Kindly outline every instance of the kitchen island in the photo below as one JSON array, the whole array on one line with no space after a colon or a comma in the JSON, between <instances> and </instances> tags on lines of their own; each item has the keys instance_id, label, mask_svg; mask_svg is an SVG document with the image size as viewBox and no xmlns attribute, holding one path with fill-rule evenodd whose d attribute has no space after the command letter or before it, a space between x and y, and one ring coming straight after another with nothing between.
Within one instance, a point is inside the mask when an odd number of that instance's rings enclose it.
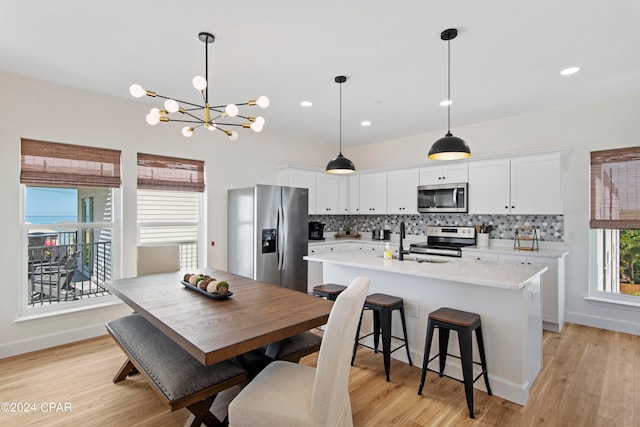
<instances>
[{"instance_id":1,"label":"kitchen island","mask_svg":"<svg viewBox=\"0 0 640 427\"><path fill-rule=\"evenodd\" d=\"M521 405L527 403L530 388L542 367L542 333L541 276L546 270L546 265L502 263L492 261L456 259L451 261L433 260L416 260L407 255L404 260L385 260L378 256L356 250L305 256L306 261L322 263L324 283L348 284L355 276L364 275L371 279L370 293L384 293L404 298L409 347L414 363L421 367L423 355L428 314L442 306L478 313L481 317L490 383L494 395ZM448 359L446 372L458 378L462 378L458 359ZM371 331L370 316L364 316L361 335ZM449 353L459 354L456 336L451 338L449 346ZM400 321L396 316L393 321L393 335L401 336ZM391 356L404 361L403 352L395 352ZM476 343L474 341L474 360L479 360ZM431 353L436 351L438 344L435 335ZM484 390L483 381L477 381L475 387ZM416 375L416 392L420 381ZM437 358L431 367L437 369Z\"/></svg>"}]
</instances>

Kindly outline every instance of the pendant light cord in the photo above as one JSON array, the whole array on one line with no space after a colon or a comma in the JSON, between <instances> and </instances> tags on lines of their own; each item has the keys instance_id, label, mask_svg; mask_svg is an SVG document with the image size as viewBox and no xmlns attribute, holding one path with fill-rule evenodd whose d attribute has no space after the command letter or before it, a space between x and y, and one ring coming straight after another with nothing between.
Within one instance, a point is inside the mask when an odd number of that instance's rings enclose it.
<instances>
[{"instance_id":1,"label":"pendant light cord","mask_svg":"<svg viewBox=\"0 0 640 427\"><path fill-rule=\"evenodd\" d=\"M339 154L342 155L341 151L342 135L342 122L341 124L342 118L342 83L340 83L339 86L339 115L339 146L340 144L339 150Z\"/></svg>"},{"instance_id":2,"label":"pendant light cord","mask_svg":"<svg viewBox=\"0 0 640 427\"><path fill-rule=\"evenodd\" d=\"M452 102L451 98L450 71L450 40L447 41L448 45L448 106L447 104L448 112L448 130L447 135L451 134L450 129L450 106Z\"/></svg>"},{"instance_id":3,"label":"pendant light cord","mask_svg":"<svg viewBox=\"0 0 640 427\"><path fill-rule=\"evenodd\" d=\"M205 41L205 79L207 83L205 90L205 97L204 101L208 104L208 95L209 83L208 74L208 43L209 45L208 39L208 35Z\"/></svg>"}]
</instances>

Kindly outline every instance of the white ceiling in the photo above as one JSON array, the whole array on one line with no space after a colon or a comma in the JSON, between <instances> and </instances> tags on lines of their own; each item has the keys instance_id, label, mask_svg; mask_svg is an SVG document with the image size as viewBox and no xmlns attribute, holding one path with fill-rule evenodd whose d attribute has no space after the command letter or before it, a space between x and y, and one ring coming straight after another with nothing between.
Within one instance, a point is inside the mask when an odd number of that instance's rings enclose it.
<instances>
[{"instance_id":1,"label":"white ceiling","mask_svg":"<svg viewBox=\"0 0 640 427\"><path fill-rule=\"evenodd\" d=\"M0 7L0 70L139 102L142 123L152 100L134 100L127 91L132 82L161 94L195 102L201 99L191 84L192 76L204 73L204 44L196 37L201 30L213 33L217 40L209 47L210 102L215 103L243 102L266 94L271 100L270 108L257 112L266 118L265 132L284 133L303 142L338 143L339 89L333 78L344 73L349 79L343 86L343 148L446 129L448 113L439 104L447 95L447 43L439 39L442 29L457 28L460 35L451 42L451 126L453 133L462 125L528 112L640 91L640 0L463 0L455 1L405 0L271 0L217 1L119 0L103 1L71 0L2 0ZM575 65L582 67L581 73L567 77L559 76L560 69ZM301 100L312 100L312 108L300 108ZM360 127L361 120L373 121L369 128ZM180 124L169 124L176 132L180 133Z\"/></svg>"}]
</instances>

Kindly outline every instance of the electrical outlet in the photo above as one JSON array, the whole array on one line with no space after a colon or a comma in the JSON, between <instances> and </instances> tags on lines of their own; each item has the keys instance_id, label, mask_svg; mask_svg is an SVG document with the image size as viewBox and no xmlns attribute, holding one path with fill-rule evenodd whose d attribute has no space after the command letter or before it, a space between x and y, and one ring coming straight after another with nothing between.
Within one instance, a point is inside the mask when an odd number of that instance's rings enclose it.
<instances>
[{"instance_id":1,"label":"electrical outlet","mask_svg":"<svg viewBox=\"0 0 640 427\"><path fill-rule=\"evenodd\" d=\"M413 303L409 303L408 305L409 311L410 316L414 318L420 318L420 306L417 304Z\"/></svg>"}]
</instances>

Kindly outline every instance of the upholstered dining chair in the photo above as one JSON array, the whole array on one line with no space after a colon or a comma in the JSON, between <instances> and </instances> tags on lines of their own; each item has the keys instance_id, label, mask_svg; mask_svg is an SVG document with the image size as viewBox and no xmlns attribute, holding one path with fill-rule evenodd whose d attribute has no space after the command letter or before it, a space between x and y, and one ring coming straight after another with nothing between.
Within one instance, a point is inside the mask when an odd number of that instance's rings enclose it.
<instances>
[{"instance_id":1,"label":"upholstered dining chair","mask_svg":"<svg viewBox=\"0 0 640 427\"><path fill-rule=\"evenodd\" d=\"M180 249L178 244L173 245L159 245L137 246L137 276L164 273L175 272L180 270Z\"/></svg>"},{"instance_id":2,"label":"upholstered dining chair","mask_svg":"<svg viewBox=\"0 0 640 427\"><path fill-rule=\"evenodd\" d=\"M320 349L316 368L283 361L276 361L270 364L251 381L230 403L228 408L229 426L234 427L335 426L352 426L351 405L348 390L351 352L359 318L370 284L370 278L359 276L338 296L330 313Z\"/></svg>"}]
</instances>

